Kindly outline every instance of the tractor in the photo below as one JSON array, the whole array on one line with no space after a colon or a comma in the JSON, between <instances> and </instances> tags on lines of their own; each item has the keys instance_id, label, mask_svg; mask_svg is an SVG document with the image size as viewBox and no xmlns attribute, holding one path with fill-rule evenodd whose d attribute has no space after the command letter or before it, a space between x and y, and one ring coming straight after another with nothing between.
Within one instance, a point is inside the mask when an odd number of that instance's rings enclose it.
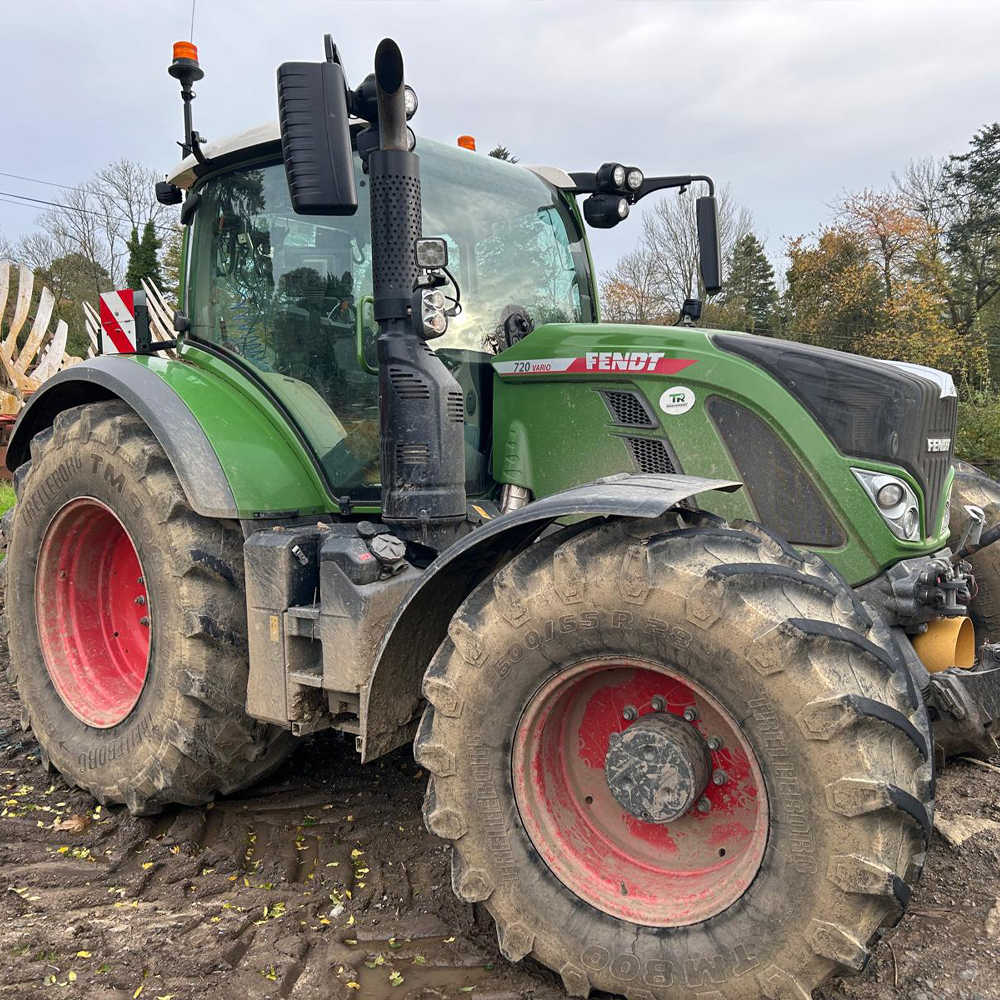
<instances>
[{"instance_id":1,"label":"tractor","mask_svg":"<svg viewBox=\"0 0 1000 1000\"><path fill-rule=\"evenodd\" d=\"M277 73L279 122L208 144L192 126L192 85L204 76L193 44L177 43L171 67L185 107L184 159L156 189L185 224L183 285L173 341L138 341L135 353L105 353L48 379L22 410L6 452L18 497L3 523L10 672L45 762L100 800L143 814L228 794L275 770L303 735L330 728L352 734L365 762L409 743L429 778L423 813L427 829L450 844L454 893L489 910L507 960L531 958L552 970L572 997L600 990L639 1000L700 996L805 1000L826 977L864 969L874 944L905 912L931 836L936 754L996 751L1000 575L991 562L1000 487L953 462L957 399L952 379L937 371L696 326L697 301L673 328L602 324L585 226L617 226L646 195L696 185L702 283L709 294L721 287L714 183L705 175L651 176L620 162L587 173L511 164L415 136L408 124L418 107L394 42L379 44L372 73L353 89L330 37L323 61L282 64Z\"/></svg>"}]
</instances>

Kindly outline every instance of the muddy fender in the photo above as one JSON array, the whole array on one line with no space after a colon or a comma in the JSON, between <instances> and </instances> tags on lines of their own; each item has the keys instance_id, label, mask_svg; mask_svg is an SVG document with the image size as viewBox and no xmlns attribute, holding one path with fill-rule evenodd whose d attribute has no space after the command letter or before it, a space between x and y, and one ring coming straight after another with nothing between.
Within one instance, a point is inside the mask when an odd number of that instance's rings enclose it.
<instances>
[{"instance_id":1,"label":"muddy fender","mask_svg":"<svg viewBox=\"0 0 1000 1000\"><path fill-rule=\"evenodd\" d=\"M738 482L677 475L632 475L622 474L553 494L509 513L472 532L441 555L429 567L389 623L371 675L361 697L361 736L359 741L363 760L370 760L410 740L415 734L421 699L421 683L425 669L444 638L455 611L477 585L531 543L554 521L568 517L603 518L655 518L681 502L708 490L733 491L741 487Z\"/></svg>"}]
</instances>

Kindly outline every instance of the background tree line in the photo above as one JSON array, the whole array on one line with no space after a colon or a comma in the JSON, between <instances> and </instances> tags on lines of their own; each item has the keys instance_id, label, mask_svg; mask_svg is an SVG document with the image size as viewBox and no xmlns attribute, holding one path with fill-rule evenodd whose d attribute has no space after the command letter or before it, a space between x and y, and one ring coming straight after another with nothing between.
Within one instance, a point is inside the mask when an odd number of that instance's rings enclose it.
<instances>
[{"instance_id":1,"label":"background tree line","mask_svg":"<svg viewBox=\"0 0 1000 1000\"><path fill-rule=\"evenodd\" d=\"M169 296L176 294L179 278L181 235L176 208L160 205L155 198L156 172L137 163L123 159L109 165L75 187L62 189L50 209L36 219L36 229L12 244L0 234L0 258L29 266L35 273L35 298L46 285L55 295L54 319L64 319L69 326L68 353L84 356L88 345L81 302L88 301L95 306L99 292L125 287L138 288L143 278L157 282ZM10 321L16 291L12 289L5 320Z\"/></svg>"},{"instance_id":2,"label":"background tree line","mask_svg":"<svg viewBox=\"0 0 1000 1000\"><path fill-rule=\"evenodd\" d=\"M751 215L738 206L727 187L718 202L726 286L704 306L702 325L741 330L888 359L922 363L951 372L959 388L961 403L959 451L972 461L1000 461L1000 122L980 128L964 152L941 159L912 161L885 191L869 189L841 196L829 221L816 232L786 239L778 273L766 253ZM635 323L674 323L684 299L699 292L693 194L664 198L645 213L640 243L601 278L604 320Z\"/></svg>"}]
</instances>

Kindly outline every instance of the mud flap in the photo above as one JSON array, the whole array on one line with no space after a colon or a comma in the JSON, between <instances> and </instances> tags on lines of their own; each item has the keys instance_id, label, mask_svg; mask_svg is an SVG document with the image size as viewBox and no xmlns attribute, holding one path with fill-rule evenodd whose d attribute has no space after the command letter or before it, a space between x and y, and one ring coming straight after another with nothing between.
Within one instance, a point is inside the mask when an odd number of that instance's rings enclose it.
<instances>
[{"instance_id":1,"label":"mud flap","mask_svg":"<svg viewBox=\"0 0 1000 1000\"><path fill-rule=\"evenodd\" d=\"M359 748L365 762L404 744L413 734L413 724L421 708L421 683L424 671L445 636L454 613L471 591L557 520L568 517L598 518L603 517L654 518L702 492L717 490L730 492L740 488L741 483L678 475L635 475L621 474L554 494L503 515L476 530L448 549L430 565L389 624L368 683L362 691Z\"/></svg>"}]
</instances>

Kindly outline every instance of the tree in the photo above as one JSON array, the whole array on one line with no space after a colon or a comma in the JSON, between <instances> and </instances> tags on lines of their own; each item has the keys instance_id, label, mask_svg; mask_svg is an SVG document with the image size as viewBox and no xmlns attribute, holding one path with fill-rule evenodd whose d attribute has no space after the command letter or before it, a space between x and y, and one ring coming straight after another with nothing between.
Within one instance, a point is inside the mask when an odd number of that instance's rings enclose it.
<instances>
[{"instance_id":1,"label":"tree","mask_svg":"<svg viewBox=\"0 0 1000 1000\"><path fill-rule=\"evenodd\" d=\"M123 284L128 260L128 241L133 228L141 234L147 222L152 222L155 228L164 229L176 210L158 203L155 198L156 172L134 162L122 159L101 170L89 180L60 194L60 205L41 216L38 221L41 231L50 241L54 257L78 252L108 273L115 287Z\"/></svg>"},{"instance_id":2,"label":"tree","mask_svg":"<svg viewBox=\"0 0 1000 1000\"><path fill-rule=\"evenodd\" d=\"M944 233L944 243L952 267L956 296L960 301L956 323L963 332L969 330L981 312L1000 291L1000 122L979 129L970 142L971 149L963 154L951 156L944 167L942 181L943 202L950 215Z\"/></svg>"},{"instance_id":3,"label":"tree","mask_svg":"<svg viewBox=\"0 0 1000 1000\"><path fill-rule=\"evenodd\" d=\"M137 229L133 227L131 236L127 242L129 253L128 265L125 276L125 287L139 289L143 280L150 281L157 285L161 283L158 255L161 243L157 236L152 220L147 220L140 239Z\"/></svg>"},{"instance_id":4,"label":"tree","mask_svg":"<svg viewBox=\"0 0 1000 1000\"><path fill-rule=\"evenodd\" d=\"M655 324L664 321L666 307L654 258L647 248L640 247L620 257L614 268L602 275L601 286L602 318L609 322L644 324Z\"/></svg>"},{"instance_id":5,"label":"tree","mask_svg":"<svg viewBox=\"0 0 1000 1000\"><path fill-rule=\"evenodd\" d=\"M705 298L699 268L700 259L695 208L696 196L689 190L679 195L662 197L643 217L642 243L653 257L667 311L676 314L686 299L694 297ZM731 260L734 244L754 227L750 212L737 206L727 185L718 192L719 237L723 262Z\"/></svg>"},{"instance_id":6,"label":"tree","mask_svg":"<svg viewBox=\"0 0 1000 1000\"><path fill-rule=\"evenodd\" d=\"M160 264L162 279L161 287L166 297L176 305L178 304L181 281L181 262L183 242L183 228L174 223L164 240Z\"/></svg>"},{"instance_id":7,"label":"tree","mask_svg":"<svg viewBox=\"0 0 1000 1000\"><path fill-rule=\"evenodd\" d=\"M741 316L738 325L748 332L771 333L777 301L774 270L766 255L763 245L752 232L748 232L734 243L729 268L729 276L723 295L723 303L737 307Z\"/></svg>"},{"instance_id":8,"label":"tree","mask_svg":"<svg viewBox=\"0 0 1000 1000\"><path fill-rule=\"evenodd\" d=\"M498 143L493 149L489 151L488 156L498 159L513 163L519 162L519 158L511 153L506 146Z\"/></svg>"},{"instance_id":9,"label":"tree","mask_svg":"<svg viewBox=\"0 0 1000 1000\"><path fill-rule=\"evenodd\" d=\"M88 301L95 305L99 292L109 290L113 287L108 274L103 268L79 253L70 253L52 260L45 266L36 269L37 283L49 287L56 299L53 318L65 320L68 326L67 352L72 355L85 356L89 343L86 333L82 302Z\"/></svg>"},{"instance_id":10,"label":"tree","mask_svg":"<svg viewBox=\"0 0 1000 1000\"><path fill-rule=\"evenodd\" d=\"M879 325L881 308L884 302L884 288L879 268L870 260L862 238L856 233L843 227L834 226L823 229L813 243L804 236L788 241L787 250L790 263L786 276L787 286L784 304L791 337L815 344L863 353Z\"/></svg>"}]
</instances>

